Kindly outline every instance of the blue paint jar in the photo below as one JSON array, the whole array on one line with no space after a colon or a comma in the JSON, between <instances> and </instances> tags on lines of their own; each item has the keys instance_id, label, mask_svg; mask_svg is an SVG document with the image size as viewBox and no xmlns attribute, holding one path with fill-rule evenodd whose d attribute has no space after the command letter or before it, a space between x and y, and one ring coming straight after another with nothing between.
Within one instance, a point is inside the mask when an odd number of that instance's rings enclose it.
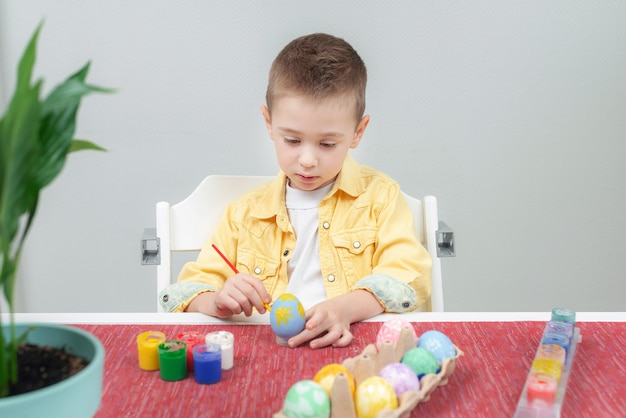
<instances>
[{"instance_id":1,"label":"blue paint jar","mask_svg":"<svg viewBox=\"0 0 626 418\"><path fill-rule=\"evenodd\" d=\"M194 364L194 377L197 383L204 384L211 384L219 382L221 379L222 366L221 368L221 348L219 344L215 343L210 343L206 344L197 344L192 348Z\"/></svg>"}]
</instances>

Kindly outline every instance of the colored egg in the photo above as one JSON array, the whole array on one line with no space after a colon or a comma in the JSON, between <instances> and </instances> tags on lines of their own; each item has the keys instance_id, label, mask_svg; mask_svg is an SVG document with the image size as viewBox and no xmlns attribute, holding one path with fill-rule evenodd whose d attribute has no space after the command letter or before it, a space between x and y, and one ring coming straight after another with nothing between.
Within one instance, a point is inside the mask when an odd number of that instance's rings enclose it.
<instances>
[{"instance_id":1,"label":"colored egg","mask_svg":"<svg viewBox=\"0 0 626 418\"><path fill-rule=\"evenodd\" d=\"M446 359L453 358L456 356L456 350L451 340L446 335L439 331L435 330L430 330L423 333L419 338L418 343L418 347L422 347L432 353L439 362L441 362Z\"/></svg>"},{"instance_id":2,"label":"colored egg","mask_svg":"<svg viewBox=\"0 0 626 418\"><path fill-rule=\"evenodd\" d=\"M404 328L408 328L412 331L414 338L415 342L417 342L417 336L413 327L411 323L405 320L400 317L396 317L389 320L385 321L379 330L377 334L376 341L376 345L378 349L383 341L389 341L395 344L398 340L401 332Z\"/></svg>"},{"instance_id":3,"label":"colored egg","mask_svg":"<svg viewBox=\"0 0 626 418\"><path fill-rule=\"evenodd\" d=\"M400 363L391 363L382 368L379 375L392 386L397 397L399 397L404 393L408 391L419 391L420 387L419 379L415 373L408 365Z\"/></svg>"},{"instance_id":4,"label":"colored egg","mask_svg":"<svg viewBox=\"0 0 626 418\"><path fill-rule=\"evenodd\" d=\"M370 376L360 383L357 387L355 401L358 418L373 418L384 409L396 410L398 406L398 400L393 388L386 380L379 376Z\"/></svg>"},{"instance_id":5,"label":"colored egg","mask_svg":"<svg viewBox=\"0 0 626 418\"><path fill-rule=\"evenodd\" d=\"M301 332L304 328L306 320L305 311L303 306L294 294L285 293L278 297L272 304L270 315L270 325L275 334L280 338L287 339Z\"/></svg>"},{"instance_id":6,"label":"colored egg","mask_svg":"<svg viewBox=\"0 0 626 418\"><path fill-rule=\"evenodd\" d=\"M345 374L348 379L348 383L350 390L352 396L354 397L355 388L355 384L353 376L347 368L340 364L334 363L323 366L314 377L314 381L322 386L330 397L331 392L335 379L338 374Z\"/></svg>"},{"instance_id":7,"label":"colored egg","mask_svg":"<svg viewBox=\"0 0 626 418\"><path fill-rule=\"evenodd\" d=\"M439 363L432 353L425 349L420 347L416 347L407 351L402 358L401 363L405 364L410 367L420 380L425 374L438 373L440 369Z\"/></svg>"},{"instance_id":8,"label":"colored egg","mask_svg":"<svg viewBox=\"0 0 626 418\"><path fill-rule=\"evenodd\" d=\"M303 380L293 384L288 391L283 404L283 414L289 418L329 418L331 409L330 399L325 390L317 383L311 380Z\"/></svg>"}]
</instances>

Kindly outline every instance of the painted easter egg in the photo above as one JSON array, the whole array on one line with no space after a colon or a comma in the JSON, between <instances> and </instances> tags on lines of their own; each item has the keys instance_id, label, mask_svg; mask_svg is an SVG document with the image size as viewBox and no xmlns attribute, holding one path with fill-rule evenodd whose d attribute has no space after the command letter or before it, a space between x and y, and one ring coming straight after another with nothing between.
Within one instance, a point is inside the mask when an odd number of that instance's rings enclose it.
<instances>
[{"instance_id":1,"label":"painted easter egg","mask_svg":"<svg viewBox=\"0 0 626 418\"><path fill-rule=\"evenodd\" d=\"M420 387L420 383L416 374L408 365L400 363L391 363L382 368L379 375L384 379L392 386L397 397L399 397L404 393L408 391L419 391Z\"/></svg>"},{"instance_id":2,"label":"painted easter egg","mask_svg":"<svg viewBox=\"0 0 626 418\"><path fill-rule=\"evenodd\" d=\"M304 328L306 320L304 307L294 294L286 293L279 296L272 304L270 315L270 324L272 329L277 336L283 339L287 339L301 332Z\"/></svg>"},{"instance_id":3,"label":"painted easter egg","mask_svg":"<svg viewBox=\"0 0 626 418\"><path fill-rule=\"evenodd\" d=\"M410 367L420 380L425 374L436 373L441 369L439 363L431 352L421 347L417 347L407 351L402 358L401 363L405 364Z\"/></svg>"},{"instance_id":4,"label":"painted easter egg","mask_svg":"<svg viewBox=\"0 0 626 418\"><path fill-rule=\"evenodd\" d=\"M313 380L322 386L328 394L330 396L331 391L337 375L340 374L346 374L351 394L354 398L355 384L354 377L347 368L340 364L336 363L331 363L321 368L315 375Z\"/></svg>"},{"instance_id":5,"label":"painted easter egg","mask_svg":"<svg viewBox=\"0 0 626 418\"><path fill-rule=\"evenodd\" d=\"M389 320L385 321L378 331L376 339L376 345L380 350L380 345L385 341L389 341L395 344L398 340L401 332L404 328L408 328L411 330L414 337L414 341L417 342L417 335L411 323L405 320L400 317L396 317Z\"/></svg>"},{"instance_id":6,"label":"painted easter egg","mask_svg":"<svg viewBox=\"0 0 626 418\"><path fill-rule=\"evenodd\" d=\"M285 398L282 411L285 416L289 418L329 418L331 409L329 396L321 385L311 380L303 380L296 383L289 389Z\"/></svg>"},{"instance_id":7,"label":"painted easter egg","mask_svg":"<svg viewBox=\"0 0 626 418\"><path fill-rule=\"evenodd\" d=\"M398 406L398 400L393 388L386 380L379 376L370 376L361 382L357 387L355 401L358 418L373 418L384 409L396 410Z\"/></svg>"},{"instance_id":8,"label":"painted easter egg","mask_svg":"<svg viewBox=\"0 0 626 418\"><path fill-rule=\"evenodd\" d=\"M440 363L445 359L454 358L456 355L456 350L451 340L446 335L439 331L435 330L430 330L423 333L419 338L418 343L418 347L421 347L431 352Z\"/></svg>"}]
</instances>

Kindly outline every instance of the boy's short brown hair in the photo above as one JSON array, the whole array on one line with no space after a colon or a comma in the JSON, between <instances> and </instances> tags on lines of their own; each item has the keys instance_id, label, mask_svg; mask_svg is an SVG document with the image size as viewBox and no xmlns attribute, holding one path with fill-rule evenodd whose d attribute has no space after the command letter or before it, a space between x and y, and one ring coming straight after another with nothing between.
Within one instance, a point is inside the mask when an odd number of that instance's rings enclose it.
<instances>
[{"instance_id":1,"label":"boy's short brown hair","mask_svg":"<svg viewBox=\"0 0 626 418\"><path fill-rule=\"evenodd\" d=\"M296 38L284 47L275 59L271 67L266 95L266 104L271 115L273 101L282 95L289 93L302 94L318 100L344 95L354 102L357 122L362 118L365 110L365 93L367 77L365 64L352 46L342 39L324 33L317 33Z\"/></svg>"}]
</instances>

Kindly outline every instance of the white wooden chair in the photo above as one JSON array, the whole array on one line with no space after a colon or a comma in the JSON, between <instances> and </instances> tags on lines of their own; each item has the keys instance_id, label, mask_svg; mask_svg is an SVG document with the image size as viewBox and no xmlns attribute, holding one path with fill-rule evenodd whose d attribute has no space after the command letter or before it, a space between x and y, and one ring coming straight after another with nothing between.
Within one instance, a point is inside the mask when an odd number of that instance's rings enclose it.
<instances>
[{"instance_id":1,"label":"white wooden chair","mask_svg":"<svg viewBox=\"0 0 626 418\"><path fill-rule=\"evenodd\" d=\"M156 228L147 228L141 241L142 263L148 265L157 264L157 294L176 278L172 273L172 252L198 252L216 227L227 205L245 193L262 184L273 180L274 176L245 176L211 175L204 179L190 195L182 201L173 205L163 201L156 203ZM426 196L422 201L403 193L413 213L417 235L433 259L431 301L423 306L422 310L438 312L444 311L443 289L440 256L454 256L454 243L453 232L442 222L438 220L437 199L433 196ZM157 300L157 309L162 313L162 309Z\"/></svg>"}]
</instances>

